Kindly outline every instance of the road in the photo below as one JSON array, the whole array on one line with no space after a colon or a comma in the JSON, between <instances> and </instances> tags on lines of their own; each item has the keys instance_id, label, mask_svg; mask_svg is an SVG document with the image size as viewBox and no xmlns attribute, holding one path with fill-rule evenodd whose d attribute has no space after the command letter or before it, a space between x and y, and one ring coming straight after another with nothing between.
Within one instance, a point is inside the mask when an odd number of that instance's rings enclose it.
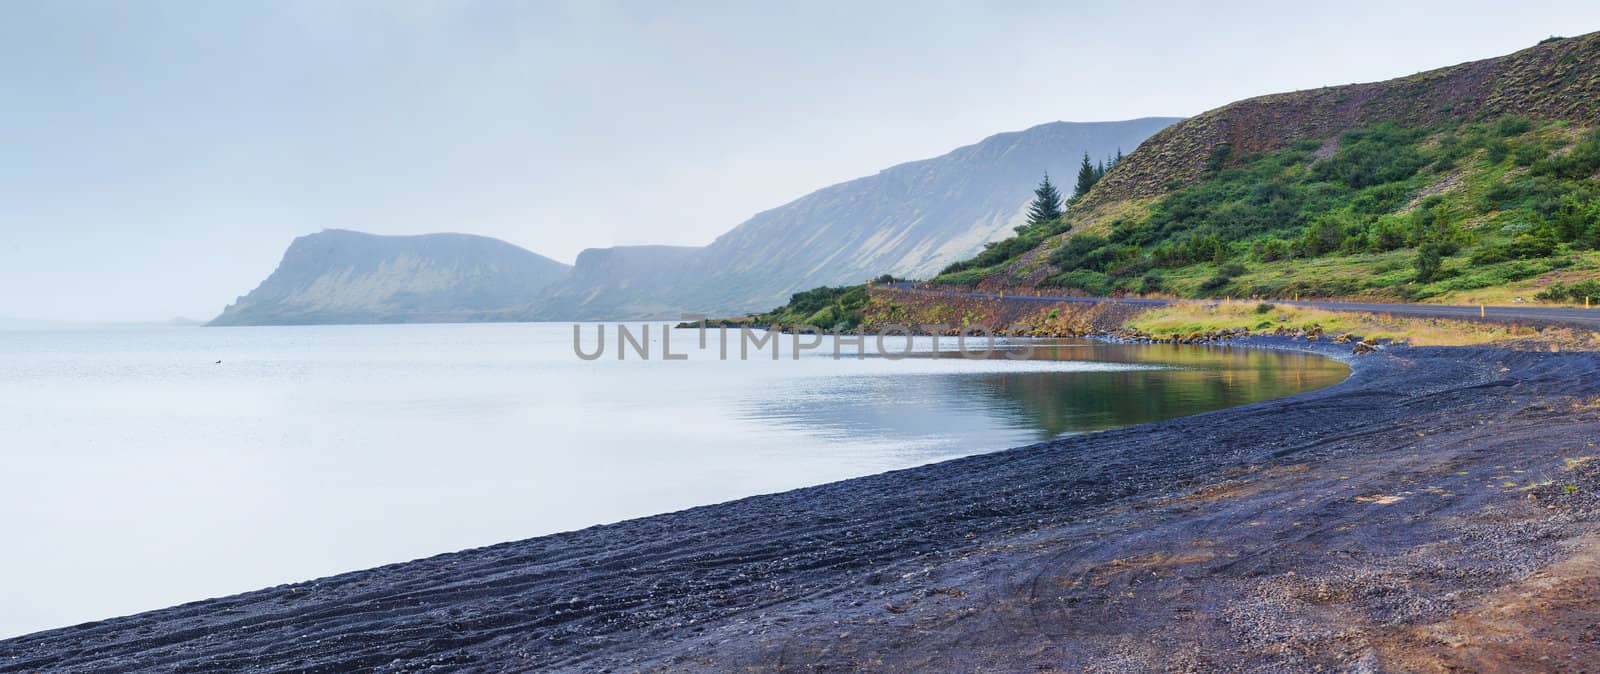
<instances>
[{"instance_id":1,"label":"road","mask_svg":"<svg viewBox=\"0 0 1600 674\"><path fill-rule=\"evenodd\" d=\"M1510 323L1540 326L1568 326L1600 331L1600 309L1589 309L1533 305L1525 306L1458 306L1454 305L1363 303L1344 302L1269 300L1273 304L1298 306L1335 311L1345 311L1417 317L1446 318L1467 321L1506 324ZM1069 302L1095 303L1112 302L1157 305L1165 305L1177 301L1164 299L1013 295L1003 295L1006 301ZM908 282L883 285L904 290L981 298L1000 298L1001 294L917 288Z\"/></svg>"}]
</instances>

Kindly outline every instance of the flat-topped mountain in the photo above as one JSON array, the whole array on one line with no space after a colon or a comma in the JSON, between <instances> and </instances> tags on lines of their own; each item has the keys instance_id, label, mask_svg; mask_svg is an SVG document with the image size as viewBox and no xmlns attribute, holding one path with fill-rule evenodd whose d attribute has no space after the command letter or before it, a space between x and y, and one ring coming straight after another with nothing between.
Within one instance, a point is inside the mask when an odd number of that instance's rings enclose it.
<instances>
[{"instance_id":1,"label":"flat-topped mountain","mask_svg":"<svg viewBox=\"0 0 1600 674\"><path fill-rule=\"evenodd\" d=\"M254 290L226 308L210 325L418 322L505 320L510 311L525 312L541 291L567 274L571 267L510 244L487 237L449 233L406 236L383 236L344 230L327 230L294 239L276 270Z\"/></svg>"}]
</instances>

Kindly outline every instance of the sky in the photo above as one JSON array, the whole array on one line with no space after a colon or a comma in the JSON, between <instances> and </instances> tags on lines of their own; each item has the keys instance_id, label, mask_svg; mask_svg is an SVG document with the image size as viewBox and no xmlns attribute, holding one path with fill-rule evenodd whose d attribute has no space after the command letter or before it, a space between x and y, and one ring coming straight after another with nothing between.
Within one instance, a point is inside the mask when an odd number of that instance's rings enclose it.
<instances>
[{"instance_id":1,"label":"sky","mask_svg":"<svg viewBox=\"0 0 1600 674\"><path fill-rule=\"evenodd\" d=\"M163 1L10 0L0 4L0 317L97 321L208 319L271 272L291 238L332 227L395 234L453 231L495 236L569 264L584 248L634 244L702 245L751 216L825 186L1038 123L1191 115L1252 95L1388 78L1514 51L1548 36L1600 31L1600 2L1301 3L975 2L643 2Z\"/></svg>"}]
</instances>

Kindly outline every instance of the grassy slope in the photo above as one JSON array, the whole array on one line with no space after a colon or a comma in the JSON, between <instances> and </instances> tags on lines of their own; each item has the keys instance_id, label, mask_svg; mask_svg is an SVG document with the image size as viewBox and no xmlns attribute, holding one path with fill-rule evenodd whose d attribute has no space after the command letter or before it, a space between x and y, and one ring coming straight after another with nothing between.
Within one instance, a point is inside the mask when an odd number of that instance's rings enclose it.
<instances>
[{"instance_id":1,"label":"grassy slope","mask_svg":"<svg viewBox=\"0 0 1600 674\"><path fill-rule=\"evenodd\" d=\"M1319 329L1329 335L1350 334L1372 339L1401 341L1418 346L1505 344L1526 343L1592 350L1600 345L1596 334L1587 331L1558 328L1537 329L1532 327L1428 318L1401 317L1330 311L1286 305L1237 301L1196 301L1178 303L1150 310L1129 320L1126 327L1164 338L1244 328L1258 334L1287 331Z\"/></svg>"},{"instance_id":2,"label":"grassy slope","mask_svg":"<svg viewBox=\"0 0 1600 674\"><path fill-rule=\"evenodd\" d=\"M1566 240L1556 254L1516 255L1530 259L1468 262L1475 250L1507 243L1524 224L1536 227L1552 219L1557 193L1572 193L1592 205L1596 176L1530 176L1541 154L1570 154L1600 122L1600 33L1550 41L1514 54L1383 82L1269 95L1224 106L1168 128L1144 143L1071 209L1065 222L1029 231L935 280L956 285L1065 287L1087 292L1150 292L1180 296L1220 296L1228 294L1354 296L1417 301L1501 302L1536 295L1545 285L1600 277L1600 261L1586 243ZM1419 240L1395 250L1392 243L1300 252L1291 256L1253 254L1257 239L1297 239L1320 218L1338 221L1331 228L1366 228L1385 215L1389 227L1421 206L1421 197L1437 194L1427 211L1442 203L1453 224L1443 275L1419 280L1413 268ZM1232 249L1214 258L1141 263L1126 250L1059 252L1055 249L1087 234L1138 247L1146 257L1163 243L1173 247L1210 234L1220 236ZM1382 142L1351 149L1351 132L1383 135ZM1503 128L1499 120L1520 115L1532 121ZM1153 225L1156 236L1117 237ZM1210 282L1224 266L1235 279ZM1158 283L1141 283L1151 268ZM1392 144L1404 145L1405 152L1386 151ZM1288 200L1273 195L1288 186Z\"/></svg>"},{"instance_id":3,"label":"grassy slope","mask_svg":"<svg viewBox=\"0 0 1600 674\"><path fill-rule=\"evenodd\" d=\"M1508 302L1519 296L1531 301L1550 285L1600 277L1600 178L1600 135L1566 122L1535 122L1513 117L1490 122L1442 125L1425 129L1385 125L1349 132L1325 141L1303 140L1292 148L1240 160L1200 181L1112 221L1102 235L1054 236L1071 222L1026 232L935 280L966 286L1001 277L1009 285L1055 286L1090 293L1156 293L1187 297L1258 296L1356 297L1439 302ZM1415 265L1420 249L1428 243L1442 243L1442 269L1426 277ZM1046 260L1050 272L1029 282L1029 276ZM1582 302L1582 293L1544 299Z\"/></svg>"},{"instance_id":4,"label":"grassy slope","mask_svg":"<svg viewBox=\"0 0 1600 674\"><path fill-rule=\"evenodd\" d=\"M1430 302L1507 304L1519 301L1600 302L1600 256L1594 224L1600 217L1600 178L1592 166L1582 175L1547 166L1595 150L1600 119L1600 33L1547 41L1514 54L1386 81L1269 95L1233 103L1169 127L1140 145L1058 222L1027 229L937 276L935 283L991 289L1030 288L1065 293L1136 293L1183 297L1341 297ZM853 325L861 320L862 296L844 300L845 289L818 289L832 300L797 294L795 303L755 318L763 323ZM1422 246L1443 242L1441 269L1426 274L1416 266ZM1224 250L1194 250L1172 254L1207 236L1222 241ZM1328 245L1305 246L1306 233L1320 227ZM1103 245L1072 244L1086 236L1105 237Z\"/></svg>"}]
</instances>

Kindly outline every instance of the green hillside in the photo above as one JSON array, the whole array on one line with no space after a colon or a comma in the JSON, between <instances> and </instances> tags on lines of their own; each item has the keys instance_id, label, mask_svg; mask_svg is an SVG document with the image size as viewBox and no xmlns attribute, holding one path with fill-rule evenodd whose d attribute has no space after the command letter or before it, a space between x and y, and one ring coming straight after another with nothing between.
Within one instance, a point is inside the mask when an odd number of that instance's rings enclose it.
<instances>
[{"instance_id":1,"label":"green hillside","mask_svg":"<svg viewBox=\"0 0 1600 674\"><path fill-rule=\"evenodd\" d=\"M1568 122L1505 116L1490 120L1416 128L1383 123L1322 139L1302 139L1287 149L1246 157L1218 155L1199 182L1170 192L1138 213L1113 219L1101 233L1074 233L1072 212L1061 222L1038 226L946 270L936 282L969 285L1000 279L1004 284L1062 288L1090 294L1159 293L1188 297L1239 296L1356 296L1411 300L1449 298L1484 289L1539 292L1517 282L1544 278L1543 299L1570 300L1574 296L1557 285L1565 278L1590 279L1600 264L1600 133ZM1051 272L1029 283L1038 268Z\"/></svg>"},{"instance_id":2,"label":"green hillside","mask_svg":"<svg viewBox=\"0 0 1600 674\"><path fill-rule=\"evenodd\" d=\"M1085 294L1134 293L1177 296L1350 297L1415 301L1584 301L1600 276L1596 222L1600 213L1600 34L1551 39L1514 54L1381 82L1277 94L1240 101L1175 124L1144 142L1071 205L1061 220L1033 226L938 275L937 284L1036 289Z\"/></svg>"}]
</instances>

